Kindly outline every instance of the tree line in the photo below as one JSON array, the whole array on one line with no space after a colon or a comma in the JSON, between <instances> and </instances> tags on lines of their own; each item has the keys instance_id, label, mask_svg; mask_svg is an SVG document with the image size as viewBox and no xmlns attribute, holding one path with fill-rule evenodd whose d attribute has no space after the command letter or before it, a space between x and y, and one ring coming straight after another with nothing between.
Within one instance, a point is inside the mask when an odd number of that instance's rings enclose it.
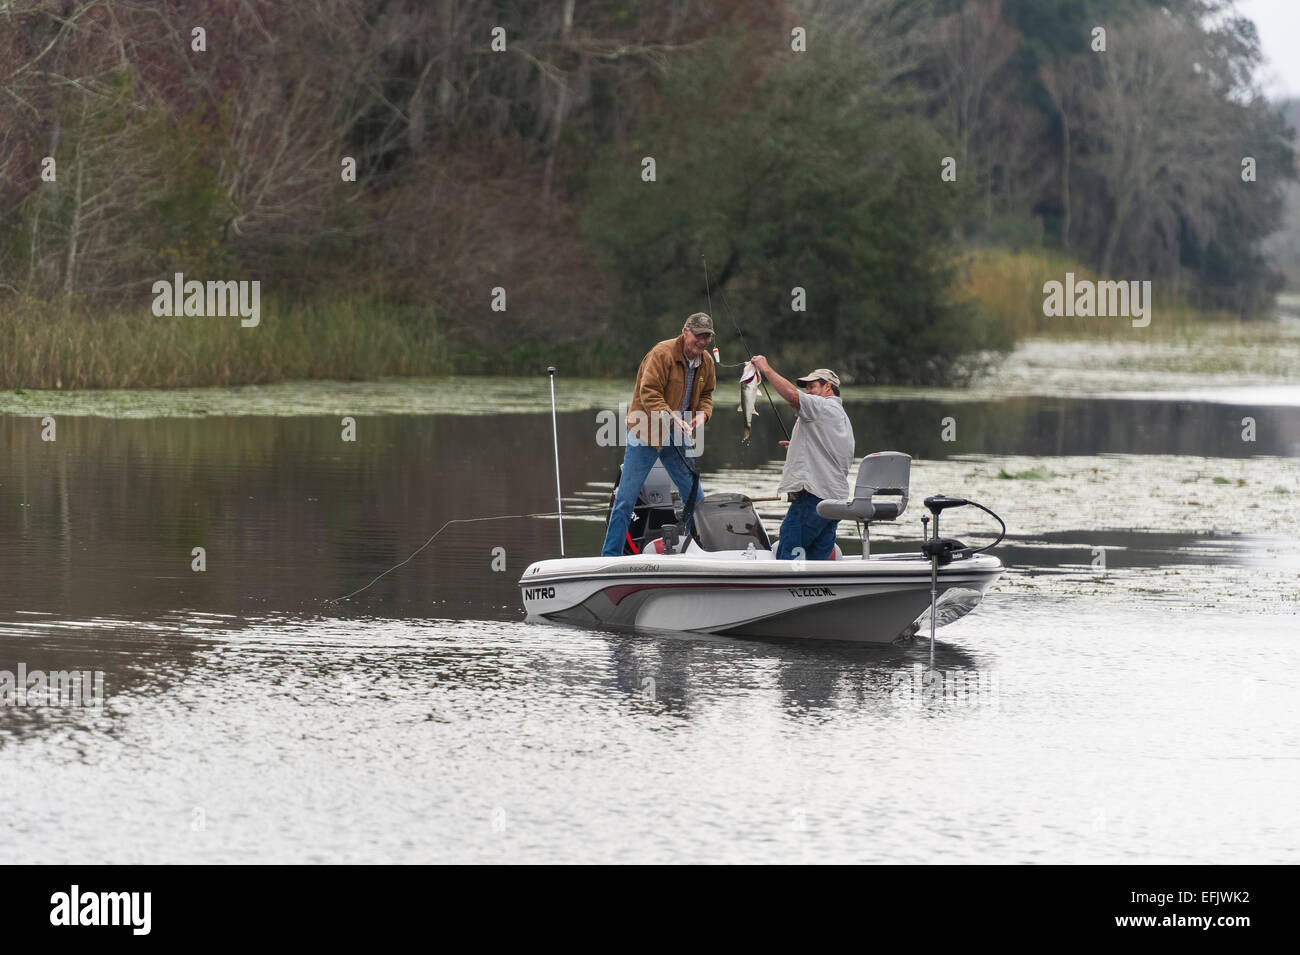
<instances>
[{"instance_id":1,"label":"tree line","mask_svg":"<svg viewBox=\"0 0 1300 955\"><path fill-rule=\"evenodd\" d=\"M1292 128L1258 92L1259 36L1228 0L501 0L321 0L298 5L252 0L139 1L6 0L0 3L0 311L23 303L94 319L105 310L136 307L158 277L255 278L281 300L370 302L409 325L436 329L460 370L520 368L566 353L594 371L618 369L685 314L712 303L720 325L793 362L835 351L859 381L943 381L962 376L1011 339L998 314L954 294L958 251L976 244L1063 249L1099 273L1152 281L1196 303L1248 316L1263 310L1280 283L1261 246L1281 224L1283 191L1295 176ZM504 310L492 310L493 289L504 290Z\"/></svg>"}]
</instances>

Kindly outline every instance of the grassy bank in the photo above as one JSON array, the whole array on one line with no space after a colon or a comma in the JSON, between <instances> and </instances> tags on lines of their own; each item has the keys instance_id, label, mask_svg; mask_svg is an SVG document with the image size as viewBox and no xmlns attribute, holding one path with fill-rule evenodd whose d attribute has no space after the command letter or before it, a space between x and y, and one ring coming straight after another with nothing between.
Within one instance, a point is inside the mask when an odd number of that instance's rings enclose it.
<instances>
[{"instance_id":1,"label":"grassy bank","mask_svg":"<svg viewBox=\"0 0 1300 955\"><path fill-rule=\"evenodd\" d=\"M389 376L429 376L450 373L453 362L430 311L339 301L308 306L264 302L259 326L243 328L239 318L154 317L146 304L137 311L114 311L103 315L84 308L66 309L23 303L0 308L0 387L42 389L168 388L263 383L309 379L365 380Z\"/></svg>"},{"instance_id":2,"label":"grassy bank","mask_svg":"<svg viewBox=\"0 0 1300 955\"><path fill-rule=\"evenodd\" d=\"M1132 280L1137 276L1102 276L1063 253L1042 249L1015 251L1000 249L982 249L968 252L963 259L958 294L978 300L987 312L1007 324L1018 339L1032 337L1103 339L1141 337L1150 339L1187 332L1208 324L1237 322L1236 316L1229 313L1199 309L1189 306L1181 294L1158 281L1153 283L1152 292L1154 303L1149 327L1135 328L1128 319L1111 317L1046 317L1043 312L1045 283L1051 281L1064 283L1068 272L1074 273L1076 281Z\"/></svg>"},{"instance_id":3,"label":"grassy bank","mask_svg":"<svg viewBox=\"0 0 1300 955\"><path fill-rule=\"evenodd\" d=\"M385 378L460 375L532 376L554 363L569 378L630 378L649 341L585 341L538 344L513 337L476 348L447 341L431 308L387 305L359 299L288 303L265 301L259 326L244 329L237 318L153 317L146 302L136 309L104 312L86 305L63 308L9 299L0 302L0 388L45 390L187 388L318 380L371 381ZM1238 326L1234 316L1194 309L1169 292L1155 288L1151 326L1137 329L1125 318L1049 318L1043 315L1043 284L1074 272L1078 280L1101 278L1067 256L1047 250L1016 251L985 249L965 253L955 295L978 302L982 313L1011 330L1013 338L1086 339L1136 343L1197 335L1202 331ZM720 326L726 351L727 325ZM819 351L834 342L817 342Z\"/></svg>"},{"instance_id":4,"label":"grassy bank","mask_svg":"<svg viewBox=\"0 0 1300 955\"><path fill-rule=\"evenodd\" d=\"M1217 400L1210 392L1226 389L1258 388L1249 400L1265 404L1296 404L1295 382L1300 381L1300 322L1189 326L1186 336L1153 340L1132 336L1110 342L1033 338L1026 340L991 374L963 389L845 387L846 402L873 400L996 401L1025 396L1078 397L1134 392L1183 393L1191 400ZM534 413L549 410L549 383L543 367L518 378L504 374L360 381L311 380L231 387L59 391L0 389L0 416L84 415L131 418L272 415L385 415ZM559 360L555 395L560 412L615 409L631 397L632 373L590 379ZM735 369L726 369L714 394L715 414L734 418L739 389Z\"/></svg>"},{"instance_id":5,"label":"grassy bank","mask_svg":"<svg viewBox=\"0 0 1300 955\"><path fill-rule=\"evenodd\" d=\"M184 388L316 380L367 381L398 377L430 377L454 374L532 376L554 363L570 377L625 376L639 361L643 348L612 348L598 342L543 344L520 341L511 336L489 348L450 343L441 333L432 309L353 300L290 304L264 302L258 326L244 328L238 318L154 317L146 303L133 310L100 311L86 306L67 308L11 300L0 303L0 388L46 390Z\"/></svg>"}]
</instances>

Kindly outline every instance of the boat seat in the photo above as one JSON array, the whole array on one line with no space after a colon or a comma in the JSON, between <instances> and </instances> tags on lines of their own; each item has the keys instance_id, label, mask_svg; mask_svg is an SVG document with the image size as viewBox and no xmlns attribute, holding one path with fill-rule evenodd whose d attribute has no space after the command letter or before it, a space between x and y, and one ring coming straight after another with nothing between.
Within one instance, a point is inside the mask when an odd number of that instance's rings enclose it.
<instances>
[{"instance_id":1,"label":"boat seat","mask_svg":"<svg viewBox=\"0 0 1300 955\"><path fill-rule=\"evenodd\" d=\"M893 451L881 451L865 456L860 464L853 498L843 501L823 500L817 504L817 514L826 520L852 520L863 525L863 553L868 555L869 547L867 525L874 521L896 521L905 510L908 502L911 456L905 453ZM882 500L881 495L893 496L897 500Z\"/></svg>"}]
</instances>

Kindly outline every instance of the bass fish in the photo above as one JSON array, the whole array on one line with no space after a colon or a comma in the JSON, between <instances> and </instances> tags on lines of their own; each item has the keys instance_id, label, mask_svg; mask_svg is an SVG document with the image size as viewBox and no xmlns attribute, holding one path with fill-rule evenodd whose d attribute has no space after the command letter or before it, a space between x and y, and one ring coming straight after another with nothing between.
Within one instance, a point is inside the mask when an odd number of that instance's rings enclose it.
<instances>
[{"instance_id":1,"label":"bass fish","mask_svg":"<svg viewBox=\"0 0 1300 955\"><path fill-rule=\"evenodd\" d=\"M747 361L743 368L740 379L741 390L740 395L740 403L737 410L745 416L745 426L742 437L742 442L746 442L750 439L752 418L757 415L756 404L759 387L760 375L751 363Z\"/></svg>"}]
</instances>

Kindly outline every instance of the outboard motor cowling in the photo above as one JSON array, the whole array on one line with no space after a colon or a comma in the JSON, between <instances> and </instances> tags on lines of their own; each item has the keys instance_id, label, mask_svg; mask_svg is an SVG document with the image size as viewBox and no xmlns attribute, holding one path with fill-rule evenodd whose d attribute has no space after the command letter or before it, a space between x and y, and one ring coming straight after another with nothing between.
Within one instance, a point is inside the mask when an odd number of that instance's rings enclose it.
<instances>
[{"instance_id":1,"label":"outboard motor cowling","mask_svg":"<svg viewBox=\"0 0 1300 955\"><path fill-rule=\"evenodd\" d=\"M624 556L640 553L650 544L663 536L663 526L679 523L682 504L673 482L661 461L656 461L640 490L624 542L623 552ZM611 509L621 475L622 468L621 463L615 479L615 489L610 498Z\"/></svg>"}]
</instances>

